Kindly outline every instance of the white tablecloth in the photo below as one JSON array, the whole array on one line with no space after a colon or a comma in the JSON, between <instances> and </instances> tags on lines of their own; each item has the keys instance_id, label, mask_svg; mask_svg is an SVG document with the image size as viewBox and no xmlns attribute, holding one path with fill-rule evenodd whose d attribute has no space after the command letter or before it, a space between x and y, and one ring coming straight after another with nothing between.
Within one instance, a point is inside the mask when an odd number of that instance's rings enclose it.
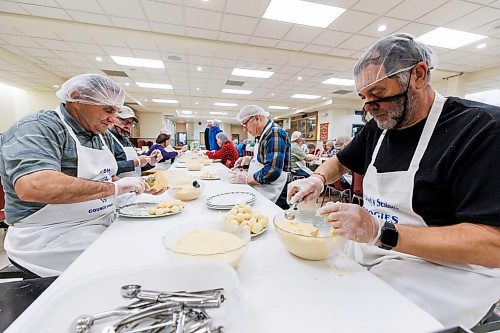
<instances>
[{"instance_id":1,"label":"white tablecloth","mask_svg":"<svg viewBox=\"0 0 500 333\"><path fill-rule=\"evenodd\" d=\"M120 218L107 229L10 327L7 332L22 332L23 323L30 320L58 290L68 285L77 283L82 277L105 270L121 269L147 265L168 265L170 259L162 245L162 236L172 227L201 219L218 220L227 212L210 210L205 206L205 199L211 195L228 191L243 190L257 193L257 201L253 207L269 216L270 226L266 232L252 241L245 256L236 270L241 286L249 332L341 332L428 333L443 328L440 323L358 264L340 255L327 260L314 262L300 259L288 253L279 240L272 227L272 218L282 210L247 185L234 185L212 180L203 182L204 192L199 199L186 203L186 208L181 214L155 219L130 219ZM188 175L199 176L206 171L216 172L226 167L218 163L204 168L199 172L187 172ZM142 194L140 201L158 201L162 198ZM170 197L168 192L161 197Z\"/></svg>"}]
</instances>

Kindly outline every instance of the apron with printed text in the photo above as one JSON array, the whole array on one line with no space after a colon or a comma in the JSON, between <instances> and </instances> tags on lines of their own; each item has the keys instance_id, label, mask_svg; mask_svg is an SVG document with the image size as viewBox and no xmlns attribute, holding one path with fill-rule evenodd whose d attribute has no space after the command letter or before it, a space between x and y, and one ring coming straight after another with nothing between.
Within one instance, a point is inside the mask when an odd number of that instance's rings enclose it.
<instances>
[{"instance_id":1,"label":"apron with printed text","mask_svg":"<svg viewBox=\"0 0 500 333\"><path fill-rule=\"evenodd\" d=\"M131 204L137 199L137 195L134 193L127 193L116 197L116 202L115 200L116 207L121 207L126 205ZM138 155L134 147L127 147L123 146L119 140L112 134L111 134L116 143L120 145L125 153L127 161L132 160L134 161L138 159ZM141 167L139 164L133 171L125 172L119 174L119 178L130 177L141 177Z\"/></svg>"},{"instance_id":2,"label":"apron with printed text","mask_svg":"<svg viewBox=\"0 0 500 333\"><path fill-rule=\"evenodd\" d=\"M275 181L270 184L264 184L252 185L254 188L267 198L274 203L277 201L283 189L286 184L288 176L287 172L282 171L279 177ZM262 169L264 165L258 161L257 156L259 153L259 147L260 143L256 141L254 148L254 153L248 169L248 174L252 175ZM262 138L271 128L272 124L271 120L263 130L261 136Z\"/></svg>"},{"instance_id":3,"label":"apron with printed text","mask_svg":"<svg viewBox=\"0 0 500 333\"><path fill-rule=\"evenodd\" d=\"M350 241L346 249L347 254L361 264L369 267L370 271L418 305L445 325L472 327L483 317L500 296L500 269L490 269L476 265L430 262L410 255ZM394 172L378 173L374 163L387 131L383 132L378 141L363 181L363 190L364 208L372 215L383 221L421 227L428 227L423 218L414 212L412 204L415 175L427 147L444 105L445 99L436 92L436 96L408 170Z\"/></svg>"},{"instance_id":4,"label":"apron with printed text","mask_svg":"<svg viewBox=\"0 0 500 333\"><path fill-rule=\"evenodd\" d=\"M105 198L70 204L48 204L41 209L16 223L8 229L4 246L9 258L25 268L42 277L59 275L115 220L115 210L114 195ZM66 127L70 135L75 142L78 162L77 171L78 178L102 182L111 182L113 176L117 171L117 166L114 156L99 134L103 146L101 150L82 146L71 127L66 122L58 106L56 112Z\"/></svg>"}]
</instances>

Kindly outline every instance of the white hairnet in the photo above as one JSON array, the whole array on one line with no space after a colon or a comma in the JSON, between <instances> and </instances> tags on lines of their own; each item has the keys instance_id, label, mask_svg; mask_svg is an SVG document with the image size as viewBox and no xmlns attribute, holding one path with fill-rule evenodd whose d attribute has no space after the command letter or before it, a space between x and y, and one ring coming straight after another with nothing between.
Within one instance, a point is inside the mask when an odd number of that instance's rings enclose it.
<instances>
[{"instance_id":1,"label":"white hairnet","mask_svg":"<svg viewBox=\"0 0 500 333\"><path fill-rule=\"evenodd\" d=\"M222 121L218 119L214 119L213 122L214 124L218 124L222 123Z\"/></svg>"},{"instance_id":2,"label":"white hairnet","mask_svg":"<svg viewBox=\"0 0 500 333\"><path fill-rule=\"evenodd\" d=\"M216 135L216 139L217 139L223 143L225 143L229 141L229 137L224 132L220 132Z\"/></svg>"},{"instance_id":3,"label":"white hairnet","mask_svg":"<svg viewBox=\"0 0 500 333\"><path fill-rule=\"evenodd\" d=\"M398 33L387 36L381 39L371 46L358 60L354 68L355 89L357 93L383 79L411 69L419 62L424 61L428 65L429 69L433 69L437 67L437 56L431 48L415 40L413 36L405 33ZM363 70L370 65L374 65L379 66L378 70L372 71Z\"/></svg>"},{"instance_id":4,"label":"white hairnet","mask_svg":"<svg viewBox=\"0 0 500 333\"><path fill-rule=\"evenodd\" d=\"M237 120L241 122L246 119L252 116L258 115L262 115L265 117L269 117L269 112L266 111L261 107L257 105L245 105L247 106L243 106L237 116Z\"/></svg>"},{"instance_id":5,"label":"white hairnet","mask_svg":"<svg viewBox=\"0 0 500 333\"><path fill-rule=\"evenodd\" d=\"M300 131L294 131L291 135L291 142L293 142L300 138L301 136L302 135Z\"/></svg>"},{"instance_id":6,"label":"white hairnet","mask_svg":"<svg viewBox=\"0 0 500 333\"><path fill-rule=\"evenodd\" d=\"M214 121L212 120L207 120L207 124L208 124L212 125Z\"/></svg>"},{"instance_id":7,"label":"white hairnet","mask_svg":"<svg viewBox=\"0 0 500 333\"><path fill-rule=\"evenodd\" d=\"M57 97L66 102L77 102L85 104L113 106L120 109L123 105L125 98L125 93L119 84L104 75L98 74L80 74L82 75L75 76L64 82L61 88L56 93Z\"/></svg>"}]
</instances>

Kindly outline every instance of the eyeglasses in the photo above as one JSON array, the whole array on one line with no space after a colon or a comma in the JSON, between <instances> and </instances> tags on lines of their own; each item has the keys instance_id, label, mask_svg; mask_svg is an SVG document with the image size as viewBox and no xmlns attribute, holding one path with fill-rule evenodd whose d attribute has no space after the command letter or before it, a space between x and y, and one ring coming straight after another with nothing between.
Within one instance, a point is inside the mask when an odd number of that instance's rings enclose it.
<instances>
[{"instance_id":1,"label":"eyeglasses","mask_svg":"<svg viewBox=\"0 0 500 333\"><path fill-rule=\"evenodd\" d=\"M366 112L370 110L367 110L367 106L371 109L372 109L376 106L377 109L380 108L380 103L390 103L395 101L403 97L406 97L408 92L411 79L411 68L410 71L410 75L406 89L402 92L398 94L390 96L383 97L372 101L365 102L363 106L363 111Z\"/></svg>"},{"instance_id":2,"label":"eyeglasses","mask_svg":"<svg viewBox=\"0 0 500 333\"><path fill-rule=\"evenodd\" d=\"M120 121L121 121L123 125L132 125L130 126L135 127L136 123L135 120L131 119L120 119Z\"/></svg>"},{"instance_id":3,"label":"eyeglasses","mask_svg":"<svg viewBox=\"0 0 500 333\"><path fill-rule=\"evenodd\" d=\"M256 116L252 116L250 117L244 122L242 124L243 127L247 127L248 122L253 118Z\"/></svg>"}]
</instances>

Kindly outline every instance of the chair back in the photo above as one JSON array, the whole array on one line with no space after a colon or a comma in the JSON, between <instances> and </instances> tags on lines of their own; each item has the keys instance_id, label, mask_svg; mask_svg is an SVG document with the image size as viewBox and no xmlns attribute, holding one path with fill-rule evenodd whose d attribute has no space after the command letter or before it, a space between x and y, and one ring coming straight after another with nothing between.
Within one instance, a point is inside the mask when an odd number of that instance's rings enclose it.
<instances>
[{"instance_id":1,"label":"chair back","mask_svg":"<svg viewBox=\"0 0 500 333\"><path fill-rule=\"evenodd\" d=\"M353 194L363 197L363 180L364 176L353 172L352 174L352 178L351 189Z\"/></svg>"}]
</instances>

